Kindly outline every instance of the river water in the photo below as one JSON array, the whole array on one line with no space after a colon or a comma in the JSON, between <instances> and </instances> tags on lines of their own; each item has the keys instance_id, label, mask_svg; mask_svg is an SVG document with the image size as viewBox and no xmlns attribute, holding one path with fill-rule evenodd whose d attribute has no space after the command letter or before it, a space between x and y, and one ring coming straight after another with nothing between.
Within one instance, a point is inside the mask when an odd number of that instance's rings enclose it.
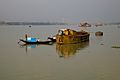
<instances>
[{"instance_id":1,"label":"river water","mask_svg":"<svg viewBox=\"0 0 120 80\"><path fill-rule=\"evenodd\" d=\"M70 25L71 26L61 25L44 25L34 26L34 25L30 28L29 26L23 25L0 25L0 80L120 80L120 48L112 48L112 45L119 45L120 47L120 27L117 25L109 25L97 27L94 26L86 28L80 28L76 26ZM20 38L24 38L24 36L26 33L30 36L39 38L42 40L47 40L47 37L55 35L60 28L68 28L73 29L78 31L81 29L90 32L90 38L89 42L86 42L78 44L58 45L55 43L52 45L27 45L23 46L18 44L17 42L18 42ZM101 31L103 32L103 36L95 36L95 31Z\"/></svg>"}]
</instances>

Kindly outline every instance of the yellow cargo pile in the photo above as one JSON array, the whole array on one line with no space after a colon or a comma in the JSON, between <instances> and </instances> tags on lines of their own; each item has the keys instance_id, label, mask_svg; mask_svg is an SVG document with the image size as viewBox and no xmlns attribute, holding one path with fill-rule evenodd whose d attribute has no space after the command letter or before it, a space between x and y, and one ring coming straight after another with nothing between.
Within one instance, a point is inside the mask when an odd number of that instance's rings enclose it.
<instances>
[{"instance_id":1,"label":"yellow cargo pile","mask_svg":"<svg viewBox=\"0 0 120 80\"><path fill-rule=\"evenodd\" d=\"M67 35L76 35L77 33L75 30L67 29L65 31L64 29L64 34Z\"/></svg>"}]
</instances>

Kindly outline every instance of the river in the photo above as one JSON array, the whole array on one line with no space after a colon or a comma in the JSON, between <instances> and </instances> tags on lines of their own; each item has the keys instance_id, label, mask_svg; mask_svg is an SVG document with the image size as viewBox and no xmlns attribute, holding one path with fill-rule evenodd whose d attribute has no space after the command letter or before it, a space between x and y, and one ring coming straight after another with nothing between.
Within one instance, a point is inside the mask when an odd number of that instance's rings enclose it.
<instances>
[{"instance_id":1,"label":"river","mask_svg":"<svg viewBox=\"0 0 120 80\"><path fill-rule=\"evenodd\" d=\"M119 45L120 47L120 27L117 25L107 25L96 27L94 26L85 28L81 28L76 26L70 25L36 25L32 25L34 26L30 27L27 25L0 25L0 80L120 80L120 48L112 48L112 45ZM39 38L42 40L47 40L47 37L55 35L60 28L68 28L73 29L78 31L81 29L90 32L90 38L89 42L86 42L78 44L74 44L64 45L60 46L55 43L52 45L30 45L22 46L17 43L18 42L20 38L24 38L24 36L27 32L28 36L30 36ZM98 32L96 31L101 31L103 32L103 36L95 36L95 32Z\"/></svg>"}]
</instances>

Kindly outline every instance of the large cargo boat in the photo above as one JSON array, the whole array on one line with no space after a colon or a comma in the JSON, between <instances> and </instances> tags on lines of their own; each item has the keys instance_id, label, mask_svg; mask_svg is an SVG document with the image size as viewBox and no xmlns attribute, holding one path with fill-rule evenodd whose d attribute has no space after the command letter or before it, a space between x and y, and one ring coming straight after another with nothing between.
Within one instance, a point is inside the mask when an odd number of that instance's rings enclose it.
<instances>
[{"instance_id":1,"label":"large cargo boat","mask_svg":"<svg viewBox=\"0 0 120 80\"><path fill-rule=\"evenodd\" d=\"M58 32L57 36L56 34L56 43L61 44L67 44L78 43L82 42L89 41L89 35L91 35L87 32L82 30L81 31L77 31L69 29L60 29Z\"/></svg>"}]
</instances>

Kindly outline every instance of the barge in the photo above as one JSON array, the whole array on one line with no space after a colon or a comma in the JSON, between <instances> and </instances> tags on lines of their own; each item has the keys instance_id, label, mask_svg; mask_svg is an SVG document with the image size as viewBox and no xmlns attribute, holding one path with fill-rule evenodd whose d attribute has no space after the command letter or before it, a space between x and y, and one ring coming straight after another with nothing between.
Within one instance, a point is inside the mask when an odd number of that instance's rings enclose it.
<instances>
[{"instance_id":1,"label":"barge","mask_svg":"<svg viewBox=\"0 0 120 80\"><path fill-rule=\"evenodd\" d=\"M60 29L59 31L58 29L58 34L56 36L56 43L61 44L69 44L78 43L82 42L89 41L89 36L91 35L87 32L82 30L81 31L77 31L69 29Z\"/></svg>"}]
</instances>

